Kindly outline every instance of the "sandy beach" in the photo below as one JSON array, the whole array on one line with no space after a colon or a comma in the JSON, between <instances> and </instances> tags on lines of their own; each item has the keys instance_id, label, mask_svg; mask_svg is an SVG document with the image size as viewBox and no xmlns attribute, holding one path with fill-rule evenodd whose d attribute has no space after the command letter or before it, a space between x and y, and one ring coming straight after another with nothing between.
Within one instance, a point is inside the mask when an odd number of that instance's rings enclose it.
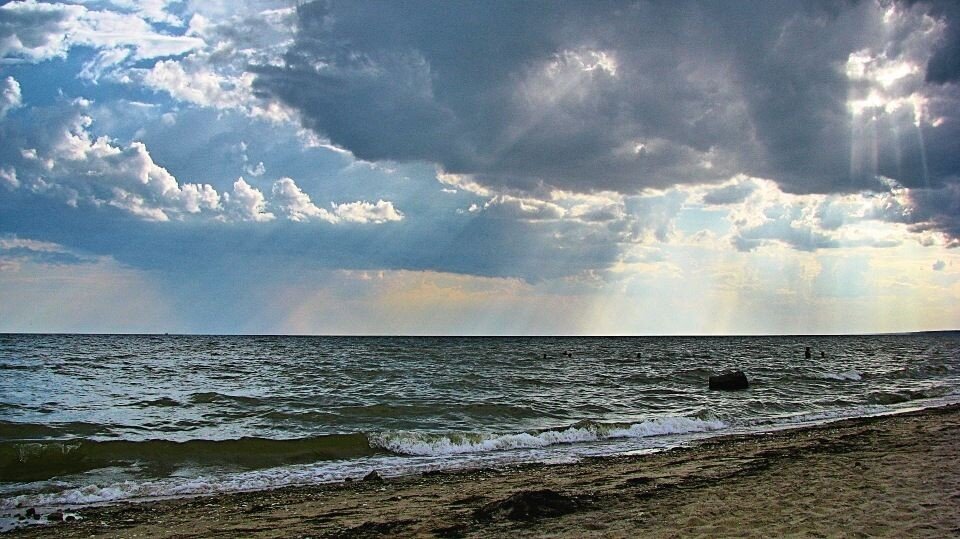
<instances>
[{"instance_id":1,"label":"sandy beach","mask_svg":"<svg viewBox=\"0 0 960 539\"><path fill-rule=\"evenodd\" d=\"M757 436L727 436L651 455L593 459L575 464L534 465L304 487L83 509L81 521L13 531L15 537L341 537L404 536L445 537L531 536L689 537L747 536L960 537L960 405L889 416L849 420Z\"/></svg>"}]
</instances>

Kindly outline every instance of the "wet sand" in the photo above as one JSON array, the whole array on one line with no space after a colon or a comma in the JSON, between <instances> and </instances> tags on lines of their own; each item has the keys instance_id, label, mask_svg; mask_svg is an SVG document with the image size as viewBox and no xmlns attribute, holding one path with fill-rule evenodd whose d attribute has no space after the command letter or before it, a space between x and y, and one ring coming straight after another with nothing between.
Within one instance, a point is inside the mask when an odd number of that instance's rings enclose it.
<instances>
[{"instance_id":1,"label":"wet sand","mask_svg":"<svg viewBox=\"0 0 960 539\"><path fill-rule=\"evenodd\" d=\"M13 537L367 537L388 536L457 537L540 536L563 537L601 536L616 537L767 537L800 536L825 537L960 537L960 404L887 417L857 419L764 435L723 437L652 455L591 459L576 464L523 466L358 482L104 507L80 510L83 521L15 531Z\"/></svg>"}]
</instances>

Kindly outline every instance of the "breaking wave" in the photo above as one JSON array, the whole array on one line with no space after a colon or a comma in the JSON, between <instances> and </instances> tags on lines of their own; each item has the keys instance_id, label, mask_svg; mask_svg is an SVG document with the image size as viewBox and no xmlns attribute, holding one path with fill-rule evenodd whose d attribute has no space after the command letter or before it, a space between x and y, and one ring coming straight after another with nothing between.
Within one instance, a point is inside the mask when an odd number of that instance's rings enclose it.
<instances>
[{"instance_id":1,"label":"breaking wave","mask_svg":"<svg viewBox=\"0 0 960 539\"><path fill-rule=\"evenodd\" d=\"M118 465L136 465L142 468L171 471L184 465L229 467L239 469L259 469L277 466L392 454L404 456L438 456L527 448L540 448L553 445L621 438L632 438L711 431L725 428L726 424L717 420L675 417L628 424L585 421L568 427L541 431L500 434L468 432L435 433L412 431L395 431L374 433L335 434L293 439L273 439L250 437L227 440L191 440L180 442L159 439L139 441L76 439L68 440L0 441L0 477L7 481L36 481Z\"/></svg>"},{"instance_id":2,"label":"breaking wave","mask_svg":"<svg viewBox=\"0 0 960 539\"><path fill-rule=\"evenodd\" d=\"M604 423L585 421L566 428L531 432L501 434L464 432L456 433L431 433L402 431L378 433L370 436L370 444L401 455L426 456L448 455L528 448L539 448L553 445L595 441L620 438L634 438L713 431L725 428L726 424L722 421L680 417L654 419L639 423Z\"/></svg>"}]
</instances>

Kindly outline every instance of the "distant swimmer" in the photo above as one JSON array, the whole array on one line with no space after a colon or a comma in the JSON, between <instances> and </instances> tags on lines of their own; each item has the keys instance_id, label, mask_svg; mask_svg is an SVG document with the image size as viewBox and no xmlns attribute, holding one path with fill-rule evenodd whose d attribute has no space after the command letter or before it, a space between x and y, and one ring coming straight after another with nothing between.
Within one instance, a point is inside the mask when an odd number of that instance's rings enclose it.
<instances>
[{"instance_id":1,"label":"distant swimmer","mask_svg":"<svg viewBox=\"0 0 960 539\"><path fill-rule=\"evenodd\" d=\"M572 357L572 352L568 351L565 352L566 357Z\"/></svg>"},{"instance_id":2,"label":"distant swimmer","mask_svg":"<svg viewBox=\"0 0 960 539\"><path fill-rule=\"evenodd\" d=\"M821 358L825 358L825 352L823 351L821 351L820 356Z\"/></svg>"},{"instance_id":3,"label":"distant swimmer","mask_svg":"<svg viewBox=\"0 0 960 539\"><path fill-rule=\"evenodd\" d=\"M812 356L811 347L807 346L805 350L805 357L806 359L810 359Z\"/></svg>"},{"instance_id":4,"label":"distant swimmer","mask_svg":"<svg viewBox=\"0 0 960 539\"><path fill-rule=\"evenodd\" d=\"M638 359L642 358L642 355L639 351L636 355L637 360Z\"/></svg>"}]
</instances>

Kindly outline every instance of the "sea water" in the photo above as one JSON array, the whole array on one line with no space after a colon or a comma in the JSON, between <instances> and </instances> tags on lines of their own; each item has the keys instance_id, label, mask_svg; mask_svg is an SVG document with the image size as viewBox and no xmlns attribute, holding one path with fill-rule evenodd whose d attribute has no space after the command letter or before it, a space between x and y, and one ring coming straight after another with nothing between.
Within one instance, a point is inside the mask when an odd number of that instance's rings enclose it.
<instances>
[{"instance_id":1,"label":"sea water","mask_svg":"<svg viewBox=\"0 0 960 539\"><path fill-rule=\"evenodd\" d=\"M960 401L960 332L891 335L798 337L491 338L90 335L0 335L0 515L33 506L62 509L105 502L228 492L359 478L374 469L384 476L524 462L571 462L583 457L653 451L708 436L758 431ZM748 391L709 391L708 376L729 369L742 369L751 382Z\"/></svg>"}]
</instances>

